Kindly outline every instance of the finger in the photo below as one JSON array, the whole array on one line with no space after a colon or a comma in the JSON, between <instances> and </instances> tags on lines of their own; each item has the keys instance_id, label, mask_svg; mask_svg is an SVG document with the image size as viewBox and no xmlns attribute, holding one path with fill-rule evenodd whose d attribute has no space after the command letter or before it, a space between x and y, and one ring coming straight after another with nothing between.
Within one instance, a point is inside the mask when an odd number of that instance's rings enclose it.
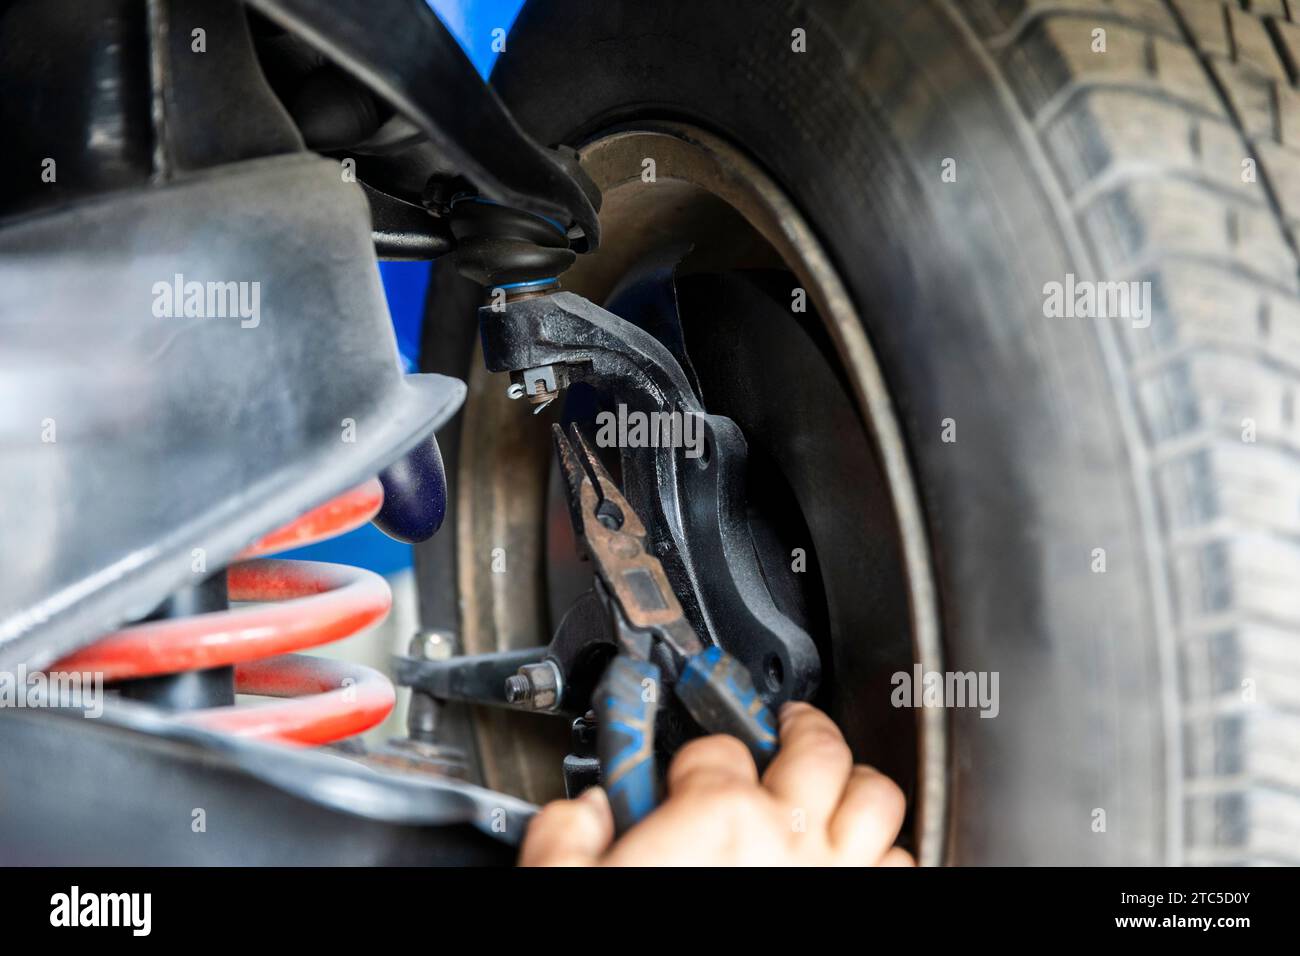
<instances>
[{"instance_id":1,"label":"finger","mask_svg":"<svg viewBox=\"0 0 1300 956\"><path fill-rule=\"evenodd\" d=\"M835 724L824 713L805 703L789 703L781 709L779 717L780 748L763 776L763 785L775 796L790 807L802 810L809 826L826 821L839 802L853 765L852 754Z\"/></svg>"},{"instance_id":2,"label":"finger","mask_svg":"<svg viewBox=\"0 0 1300 956\"><path fill-rule=\"evenodd\" d=\"M828 835L832 845L851 863L867 865L877 863L890 851L901 828L906 813L906 801L903 792L892 780L871 767L855 766L842 797L829 822Z\"/></svg>"},{"instance_id":3,"label":"finger","mask_svg":"<svg viewBox=\"0 0 1300 956\"><path fill-rule=\"evenodd\" d=\"M900 847L894 847L882 858L878 864L881 867L916 867L916 862L910 853Z\"/></svg>"},{"instance_id":4,"label":"finger","mask_svg":"<svg viewBox=\"0 0 1300 956\"><path fill-rule=\"evenodd\" d=\"M666 778L669 796L677 796L694 791L739 785L755 786L758 781L757 769L750 751L736 738L724 734L691 740L677 752L670 765Z\"/></svg>"},{"instance_id":5,"label":"finger","mask_svg":"<svg viewBox=\"0 0 1300 956\"><path fill-rule=\"evenodd\" d=\"M593 866L612 842L614 835L614 823L607 797L600 787L592 787L576 799L555 801L545 806L531 822L526 833L519 860L520 866Z\"/></svg>"}]
</instances>

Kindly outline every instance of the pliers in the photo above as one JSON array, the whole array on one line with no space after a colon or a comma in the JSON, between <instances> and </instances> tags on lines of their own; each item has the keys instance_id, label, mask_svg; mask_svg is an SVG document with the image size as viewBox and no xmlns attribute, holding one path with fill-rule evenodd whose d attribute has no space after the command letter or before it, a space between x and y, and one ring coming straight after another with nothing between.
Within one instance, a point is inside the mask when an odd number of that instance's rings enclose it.
<instances>
[{"instance_id":1,"label":"pliers","mask_svg":"<svg viewBox=\"0 0 1300 956\"><path fill-rule=\"evenodd\" d=\"M612 615L619 651L606 668L592 701L598 724L597 750L618 833L626 830L649 813L657 803L654 734L660 689L660 668L649 658L656 642L668 651L680 675L673 691L697 723L708 732L733 735L747 745L761 772L778 748L774 716L761 699L745 666L718 646L703 646L674 593L659 559L646 550L646 528L574 424L569 438L558 424L553 426L553 436L562 474L566 482L575 532L595 567L598 593Z\"/></svg>"}]
</instances>

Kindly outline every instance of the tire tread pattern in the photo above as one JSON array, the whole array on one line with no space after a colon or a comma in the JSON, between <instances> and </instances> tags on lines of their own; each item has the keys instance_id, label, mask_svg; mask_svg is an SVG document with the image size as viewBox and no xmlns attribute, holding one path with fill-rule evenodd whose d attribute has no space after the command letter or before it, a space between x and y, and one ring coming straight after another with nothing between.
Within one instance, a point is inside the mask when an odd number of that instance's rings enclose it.
<instances>
[{"instance_id":1,"label":"tire tread pattern","mask_svg":"<svg viewBox=\"0 0 1300 956\"><path fill-rule=\"evenodd\" d=\"M1153 285L1153 319L1146 329L1124 327L1122 338L1131 391L1145 433L1169 559L1177 638L1184 777L1184 860L1189 863L1300 863L1300 395L1300 40L1300 0L970 0L959 7L994 58L1055 169L1095 261L1108 280L1146 280ZM1106 52L1093 52L1095 29L1105 29ZM1242 692L1245 681L1253 682L1253 702ZM1253 422L1254 442L1242 438Z\"/></svg>"}]
</instances>

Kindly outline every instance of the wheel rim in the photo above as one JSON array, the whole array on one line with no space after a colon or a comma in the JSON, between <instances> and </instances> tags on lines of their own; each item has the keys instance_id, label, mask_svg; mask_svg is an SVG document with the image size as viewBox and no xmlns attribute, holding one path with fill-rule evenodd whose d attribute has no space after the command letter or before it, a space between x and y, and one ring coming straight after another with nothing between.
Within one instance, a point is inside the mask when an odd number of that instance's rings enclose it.
<instances>
[{"instance_id":1,"label":"wheel rim","mask_svg":"<svg viewBox=\"0 0 1300 956\"><path fill-rule=\"evenodd\" d=\"M752 161L718 137L682 124L642 123L595 137L580 150L583 166L604 193L602 250L581 260L564 278L565 288L602 303L645 257L681 243L684 232L697 238L693 256L705 259L723 249L734 265L782 267L795 277L829 338L853 402L872 440L898 533L897 547L905 586L912 659L926 672L942 672L939 618L929 547L910 464L886 386L855 306L824 249L789 199ZM563 529L548 528L549 443L544 429L507 398L499 378L487 374L478 354L471 368L461 450L457 536L464 649L472 653L540 644L549 640L548 582L541 570L550 549L561 563L566 545ZM548 795L541 779L567 747L565 728L539 726L536 718L484 713L475 725L486 783L536 798ZM933 864L942 861L947 803L947 723L942 709L916 709L916 799L913 828L919 862ZM494 573L484 541L503 552L508 573ZM648 182L646 158L653 158L653 180Z\"/></svg>"}]
</instances>

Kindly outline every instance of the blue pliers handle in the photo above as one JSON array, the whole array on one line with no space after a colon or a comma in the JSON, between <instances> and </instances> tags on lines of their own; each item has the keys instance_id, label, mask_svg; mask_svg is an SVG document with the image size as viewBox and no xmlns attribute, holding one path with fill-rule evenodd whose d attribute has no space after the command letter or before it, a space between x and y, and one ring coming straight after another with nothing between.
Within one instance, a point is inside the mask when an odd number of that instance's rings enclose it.
<instances>
[{"instance_id":1,"label":"blue pliers handle","mask_svg":"<svg viewBox=\"0 0 1300 956\"><path fill-rule=\"evenodd\" d=\"M652 812L659 799L654 736L661 670L653 663L622 653L611 660L597 688L593 705L598 722L597 753L603 770L603 785L610 799L617 833L621 834ZM771 710L762 702L743 664L713 645L687 660L674 691L697 722L709 732L734 735L748 747L761 773L777 751L777 729Z\"/></svg>"},{"instance_id":2,"label":"blue pliers handle","mask_svg":"<svg viewBox=\"0 0 1300 956\"><path fill-rule=\"evenodd\" d=\"M728 734L738 738L748 747L761 773L777 751L778 739L776 720L756 690L749 673L740 662L717 646L710 646L688 660L675 688L678 697L698 723L709 732Z\"/></svg>"},{"instance_id":3,"label":"blue pliers handle","mask_svg":"<svg viewBox=\"0 0 1300 956\"><path fill-rule=\"evenodd\" d=\"M601 761L602 784L609 798L615 821L616 832L620 834L650 813L658 803L658 778L655 761L654 736L660 676L659 668L653 663L621 654L611 660L596 690L593 706L597 719L597 755Z\"/></svg>"}]
</instances>

